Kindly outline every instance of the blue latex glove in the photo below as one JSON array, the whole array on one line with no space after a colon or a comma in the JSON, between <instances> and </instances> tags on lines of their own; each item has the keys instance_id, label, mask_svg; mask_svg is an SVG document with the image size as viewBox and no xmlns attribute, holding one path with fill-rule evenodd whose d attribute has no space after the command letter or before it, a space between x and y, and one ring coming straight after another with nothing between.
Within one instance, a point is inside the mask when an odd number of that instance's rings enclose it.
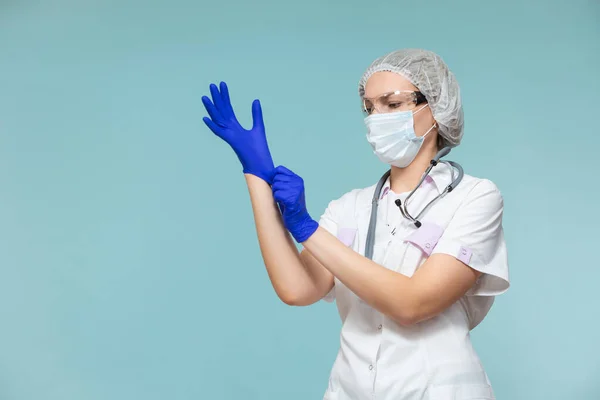
<instances>
[{"instance_id":1,"label":"blue latex glove","mask_svg":"<svg viewBox=\"0 0 600 400\"><path fill-rule=\"evenodd\" d=\"M274 166L268 145L266 137L260 101L255 99L252 105L253 127L249 130L244 129L237 120L232 107L226 83L220 82L220 91L214 83L209 86L212 97L212 101L206 95L201 98L210 118L204 117L204 121L211 131L230 145L238 157L243 167L243 172L257 176L271 184L274 171Z\"/></svg>"},{"instance_id":2,"label":"blue latex glove","mask_svg":"<svg viewBox=\"0 0 600 400\"><path fill-rule=\"evenodd\" d=\"M307 240L316 231L319 226L317 222L311 218L306 208L305 199L305 191L303 179L285 167L280 166L275 169L272 188L274 198L277 202L280 208L285 226L297 242L301 243Z\"/></svg>"}]
</instances>

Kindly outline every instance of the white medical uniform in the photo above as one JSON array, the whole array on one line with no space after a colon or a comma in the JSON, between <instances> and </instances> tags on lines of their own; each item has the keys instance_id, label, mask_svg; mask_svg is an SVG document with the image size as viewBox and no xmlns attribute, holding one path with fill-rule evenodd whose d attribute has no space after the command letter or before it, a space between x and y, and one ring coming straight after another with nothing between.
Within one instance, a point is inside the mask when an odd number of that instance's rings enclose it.
<instances>
[{"instance_id":1,"label":"white medical uniform","mask_svg":"<svg viewBox=\"0 0 600 400\"><path fill-rule=\"evenodd\" d=\"M509 286L507 255L502 226L503 200L496 186L490 181L466 175L456 189L434 203L421 218L422 226L418 229L409 221L403 217L394 202L399 198L404 200L408 194L395 194L390 189L389 180L383 188L379 205L373 260L377 263L409 277L432 253L443 253L453 256L483 274L466 295L436 317L407 327L398 324L360 299L336 278L334 287L323 300L336 302L342 322L339 351L332 369L324 400L486 400L495 398L489 380L471 343L469 333L485 317L492 305L495 296L506 291ZM368 188L354 190L331 202L320 220L320 225L363 256L375 185ZM445 164L438 164L408 202L408 211L414 216L451 182L451 169Z\"/></svg>"}]
</instances>

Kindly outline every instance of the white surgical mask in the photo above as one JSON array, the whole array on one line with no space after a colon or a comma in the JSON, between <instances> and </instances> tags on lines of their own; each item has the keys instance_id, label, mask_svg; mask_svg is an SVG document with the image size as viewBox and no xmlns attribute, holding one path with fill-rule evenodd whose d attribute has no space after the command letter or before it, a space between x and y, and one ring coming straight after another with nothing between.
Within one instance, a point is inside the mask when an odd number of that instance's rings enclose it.
<instances>
[{"instance_id":1,"label":"white surgical mask","mask_svg":"<svg viewBox=\"0 0 600 400\"><path fill-rule=\"evenodd\" d=\"M367 139L372 147L374 152L382 162L401 168L408 166L415 158L419 151L426 136L437 125L435 124L421 137L416 136L414 129L413 111L404 111L384 114L374 114L365 118L365 122L367 129ZM415 115L427 106L427 104L414 113Z\"/></svg>"}]
</instances>

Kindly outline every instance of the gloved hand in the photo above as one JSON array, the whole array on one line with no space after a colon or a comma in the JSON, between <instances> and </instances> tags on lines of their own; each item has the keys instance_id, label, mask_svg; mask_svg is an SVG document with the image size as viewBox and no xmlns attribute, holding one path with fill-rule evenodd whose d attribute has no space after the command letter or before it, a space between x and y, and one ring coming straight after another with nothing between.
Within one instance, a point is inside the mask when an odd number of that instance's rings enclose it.
<instances>
[{"instance_id":1,"label":"gloved hand","mask_svg":"<svg viewBox=\"0 0 600 400\"><path fill-rule=\"evenodd\" d=\"M259 100L255 100L252 105L253 127L249 130L244 129L237 120L231 105L228 89L226 83L220 82L220 91L214 83L209 86L212 97L212 101L206 95L201 98L210 118L204 116L203 120L212 132L230 145L238 157L243 167L243 172L257 176L271 184L274 171L274 166L267 142L261 107Z\"/></svg>"},{"instance_id":2,"label":"gloved hand","mask_svg":"<svg viewBox=\"0 0 600 400\"><path fill-rule=\"evenodd\" d=\"M307 240L316 231L319 226L317 222L311 218L306 208L305 199L305 192L303 179L285 167L281 166L275 168L272 189L274 197L280 208L285 226L297 242L301 243Z\"/></svg>"}]
</instances>

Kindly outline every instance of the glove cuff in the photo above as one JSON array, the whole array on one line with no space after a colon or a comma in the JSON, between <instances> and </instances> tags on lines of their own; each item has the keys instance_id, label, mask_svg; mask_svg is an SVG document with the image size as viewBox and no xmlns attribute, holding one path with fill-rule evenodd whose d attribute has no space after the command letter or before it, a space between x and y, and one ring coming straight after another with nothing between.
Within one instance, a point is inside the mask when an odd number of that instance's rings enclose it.
<instances>
[{"instance_id":1,"label":"glove cuff","mask_svg":"<svg viewBox=\"0 0 600 400\"><path fill-rule=\"evenodd\" d=\"M243 171L244 174L248 174L253 175L265 181L267 184L272 185L273 181L274 173L274 169L268 173L267 173L252 171L248 169L244 168Z\"/></svg>"},{"instance_id":2,"label":"glove cuff","mask_svg":"<svg viewBox=\"0 0 600 400\"><path fill-rule=\"evenodd\" d=\"M319 226L320 225L307 214L306 220L301 223L299 229L295 230L295 232L291 232L296 242L301 243L305 242L307 240L315 233Z\"/></svg>"}]
</instances>

